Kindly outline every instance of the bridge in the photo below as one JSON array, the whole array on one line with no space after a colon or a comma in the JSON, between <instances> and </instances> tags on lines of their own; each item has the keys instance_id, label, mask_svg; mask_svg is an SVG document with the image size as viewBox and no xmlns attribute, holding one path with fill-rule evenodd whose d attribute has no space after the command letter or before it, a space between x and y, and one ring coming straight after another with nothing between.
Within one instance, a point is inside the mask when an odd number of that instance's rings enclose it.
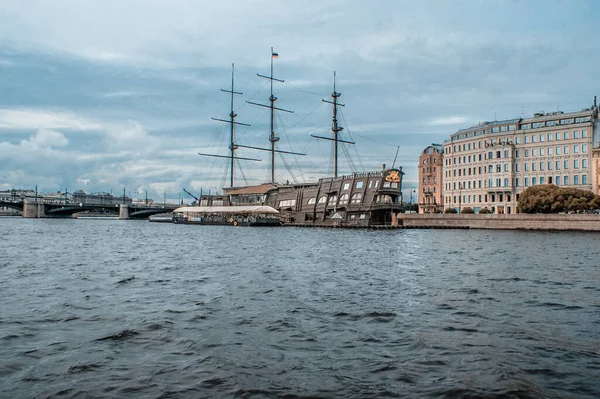
<instances>
[{"instance_id":1,"label":"bridge","mask_svg":"<svg viewBox=\"0 0 600 399\"><path fill-rule=\"evenodd\" d=\"M74 214L89 211L105 211L113 213L118 213L120 219L144 219L157 214L171 212L179 206L171 204L153 205L111 204L91 204L79 203L77 204L66 201L60 202L44 200L44 198L27 198L12 201L0 200L0 207L6 207L22 211L22 218L66 218L73 217Z\"/></svg>"}]
</instances>

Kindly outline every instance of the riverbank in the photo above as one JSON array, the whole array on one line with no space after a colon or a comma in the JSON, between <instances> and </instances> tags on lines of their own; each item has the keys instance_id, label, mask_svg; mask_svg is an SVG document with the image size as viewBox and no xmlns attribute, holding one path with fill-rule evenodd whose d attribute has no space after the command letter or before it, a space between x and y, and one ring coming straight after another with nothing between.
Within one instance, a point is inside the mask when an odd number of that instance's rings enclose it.
<instances>
[{"instance_id":1,"label":"riverbank","mask_svg":"<svg viewBox=\"0 0 600 399\"><path fill-rule=\"evenodd\" d=\"M493 229L516 230L546 230L569 231L600 231L600 215L591 214L470 214L399 214L398 219L401 226L405 228L464 229Z\"/></svg>"}]
</instances>

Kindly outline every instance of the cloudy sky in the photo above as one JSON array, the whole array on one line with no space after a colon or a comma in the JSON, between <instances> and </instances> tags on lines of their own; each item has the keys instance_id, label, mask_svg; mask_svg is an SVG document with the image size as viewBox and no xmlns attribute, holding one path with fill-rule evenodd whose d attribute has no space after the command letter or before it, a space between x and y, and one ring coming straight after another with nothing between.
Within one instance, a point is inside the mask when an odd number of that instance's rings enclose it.
<instances>
[{"instance_id":1,"label":"cloudy sky","mask_svg":"<svg viewBox=\"0 0 600 399\"><path fill-rule=\"evenodd\" d=\"M268 103L269 83L255 74L269 75L271 46L280 56L275 61L275 77L286 80L273 86L278 106L295 111L276 115L278 149L308 154L277 156L276 171L278 181L310 181L332 174L331 143L311 138L311 134L331 135L331 107L320 101L332 92L333 71L337 71L337 88L345 105L341 112L344 137L357 143L340 150L340 173L380 169L382 164L392 165L398 145L397 164L405 170L404 193L417 184L417 159L420 151L432 142L441 143L457 130L487 120L512 118L544 110L574 111L591 105L594 95L600 95L599 71L600 59L599 28L600 2L593 0L469 1L423 0L318 1L86 0L3 0L0 9L0 189L39 187L44 192L63 190L105 191L150 197L177 200L184 187L193 192L217 190L229 184L225 159L197 156L198 152L227 155L228 125L210 119L228 117L230 98L219 90L231 88L231 63L235 63L235 89L245 94L236 97L237 121L252 124L236 130L238 144L268 147L268 111L245 102ZM269 179L269 153L241 148L236 155L259 159L263 162L240 161L235 185L256 184Z\"/></svg>"}]
</instances>

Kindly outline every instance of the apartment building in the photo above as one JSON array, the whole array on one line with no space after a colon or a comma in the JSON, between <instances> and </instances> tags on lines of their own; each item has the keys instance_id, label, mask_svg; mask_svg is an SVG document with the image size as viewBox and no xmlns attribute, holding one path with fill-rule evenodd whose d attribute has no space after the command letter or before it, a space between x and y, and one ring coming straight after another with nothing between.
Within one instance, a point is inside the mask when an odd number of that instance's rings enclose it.
<instances>
[{"instance_id":1,"label":"apartment building","mask_svg":"<svg viewBox=\"0 0 600 399\"><path fill-rule=\"evenodd\" d=\"M442 195L443 189L443 149L441 144L432 144L423 150L419 157L418 171L419 179L418 209L419 213L431 213L443 210L443 199Z\"/></svg>"},{"instance_id":2,"label":"apartment building","mask_svg":"<svg viewBox=\"0 0 600 399\"><path fill-rule=\"evenodd\" d=\"M454 208L459 212L465 205L477 211L485 207L496 213L516 213L518 197L528 187L540 184L554 184L599 192L598 174L600 170L600 136L598 116L598 108L595 97L593 106L578 112L562 112L538 113L531 117L482 123L456 132L443 145L443 208Z\"/></svg>"}]
</instances>

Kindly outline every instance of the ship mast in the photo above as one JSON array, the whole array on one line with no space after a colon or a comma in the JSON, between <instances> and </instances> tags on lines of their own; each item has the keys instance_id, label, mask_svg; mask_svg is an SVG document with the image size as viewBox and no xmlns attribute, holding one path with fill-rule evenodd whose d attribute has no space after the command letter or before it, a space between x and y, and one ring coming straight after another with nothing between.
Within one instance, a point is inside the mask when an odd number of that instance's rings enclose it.
<instances>
[{"instance_id":1,"label":"ship mast","mask_svg":"<svg viewBox=\"0 0 600 399\"><path fill-rule=\"evenodd\" d=\"M198 154L202 156L206 156L224 158L230 158L230 187L234 187L234 162L236 159L243 160L261 161L260 159L237 157L235 156L235 152L240 146L236 145L235 140L235 134L234 125L251 126L248 124L234 121L237 115L234 111L234 94L242 95L242 92L236 92L234 89L234 64L232 64L231 90L220 89L223 92L231 94L231 100L229 120L220 119L211 117L212 120L228 123L230 124L230 143L229 147L230 151L230 155L228 156L199 153Z\"/></svg>"},{"instance_id":2,"label":"ship mast","mask_svg":"<svg viewBox=\"0 0 600 399\"><path fill-rule=\"evenodd\" d=\"M270 105L266 105L248 101L246 102L250 104L263 107L270 109L270 129L269 140L271 144L270 149L248 146L238 145L241 147L267 151L271 151L271 183L275 183L275 152L298 155L305 155L307 154L277 150L275 148L275 144L280 138L275 135L274 126L274 120L275 110L291 113L295 112L293 111L276 107L274 105L277 98L273 93L273 81L284 82L284 80L278 79L273 77L273 62L274 58L278 58L278 53L274 52L272 46L271 49L270 76L258 74L256 75L270 80L270 98L269 96Z\"/></svg>"},{"instance_id":3,"label":"ship mast","mask_svg":"<svg viewBox=\"0 0 600 399\"><path fill-rule=\"evenodd\" d=\"M350 141L341 140L338 135L344 128L338 125L337 116L337 106L345 106L345 104L338 103L338 99L341 95L341 93L336 92L336 73L334 70L334 86L332 95L333 101L322 99L323 102L329 103L333 105L333 119L332 126L333 138L311 135L313 137L320 139L329 140L334 142L334 177L338 177L338 143L356 144Z\"/></svg>"}]
</instances>

